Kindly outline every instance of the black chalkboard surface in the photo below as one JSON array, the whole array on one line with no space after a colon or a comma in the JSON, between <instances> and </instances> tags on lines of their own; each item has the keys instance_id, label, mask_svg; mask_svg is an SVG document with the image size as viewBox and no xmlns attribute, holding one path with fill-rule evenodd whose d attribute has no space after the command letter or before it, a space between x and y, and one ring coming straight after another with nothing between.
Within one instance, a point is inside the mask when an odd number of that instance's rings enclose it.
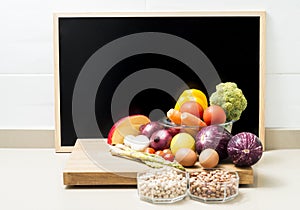
<instances>
[{"instance_id":1,"label":"black chalkboard surface","mask_svg":"<svg viewBox=\"0 0 300 210\"><path fill-rule=\"evenodd\" d=\"M263 112L264 96L264 30L265 12L244 12L202 13L164 13L78 14L54 14L56 101L56 151L70 151L77 138L96 138L107 137L108 132L115 121L125 116L135 114L143 114L149 116L152 121L162 117L175 103L182 91L188 88L200 89L209 97L215 90L216 85L221 82L235 82L242 90L249 103L238 122L234 124L232 133L247 131L255 133L264 141L264 116Z\"/></svg>"}]
</instances>

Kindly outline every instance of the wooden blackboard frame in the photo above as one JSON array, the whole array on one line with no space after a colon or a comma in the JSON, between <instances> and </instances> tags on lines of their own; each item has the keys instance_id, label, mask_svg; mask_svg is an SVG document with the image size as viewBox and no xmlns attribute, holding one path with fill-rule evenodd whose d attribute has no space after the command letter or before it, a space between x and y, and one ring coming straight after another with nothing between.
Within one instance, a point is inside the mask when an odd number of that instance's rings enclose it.
<instances>
[{"instance_id":1,"label":"wooden blackboard frame","mask_svg":"<svg viewBox=\"0 0 300 210\"><path fill-rule=\"evenodd\" d=\"M263 11L205 11L201 12L127 12L105 13L55 13L53 16L54 30L54 68L55 102L55 146L56 152L71 152L74 146L63 146L62 142L65 140L61 138L61 128L60 97L60 88L59 84L60 79L59 70L59 28L58 26L59 22L59 18L97 17L259 17L260 22L259 49L259 126L258 124L259 132L259 136L265 149L265 116L264 112L265 108L265 101L264 103L265 95L265 31L266 13Z\"/></svg>"}]
</instances>

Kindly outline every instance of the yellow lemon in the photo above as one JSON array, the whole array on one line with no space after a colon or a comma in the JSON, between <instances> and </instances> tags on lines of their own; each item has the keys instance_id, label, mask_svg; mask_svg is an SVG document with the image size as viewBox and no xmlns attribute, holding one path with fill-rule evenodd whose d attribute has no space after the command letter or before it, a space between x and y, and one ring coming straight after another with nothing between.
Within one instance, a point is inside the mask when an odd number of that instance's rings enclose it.
<instances>
[{"instance_id":1,"label":"yellow lemon","mask_svg":"<svg viewBox=\"0 0 300 210\"><path fill-rule=\"evenodd\" d=\"M190 134L186 133L178 133L173 137L170 145L170 149L174 155L175 155L178 150L182 148L188 148L193 150L194 152L195 150L195 140Z\"/></svg>"}]
</instances>

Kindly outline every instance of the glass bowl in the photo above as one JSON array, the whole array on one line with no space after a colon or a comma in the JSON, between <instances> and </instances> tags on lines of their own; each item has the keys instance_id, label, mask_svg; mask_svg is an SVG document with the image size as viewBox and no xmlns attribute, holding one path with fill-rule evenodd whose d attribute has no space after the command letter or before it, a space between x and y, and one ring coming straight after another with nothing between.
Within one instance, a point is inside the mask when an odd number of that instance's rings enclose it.
<instances>
[{"instance_id":1,"label":"glass bowl","mask_svg":"<svg viewBox=\"0 0 300 210\"><path fill-rule=\"evenodd\" d=\"M238 195L239 183L239 177L237 172L224 169L216 168L210 169L203 169L195 171L189 171L189 186L188 193L191 199L209 203L215 203L224 202L230 200L234 198Z\"/></svg>"},{"instance_id":2,"label":"glass bowl","mask_svg":"<svg viewBox=\"0 0 300 210\"><path fill-rule=\"evenodd\" d=\"M171 167L164 167L160 169L150 169L144 172L139 172L137 175L137 184L138 194L140 199L146 201L153 203L173 203L179 201L183 199L187 196L188 180L188 172L178 170Z\"/></svg>"},{"instance_id":3,"label":"glass bowl","mask_svg":"<svg viewBox=\"0 0 300 210\"><path fill-rule=\"evenodd\" d=\"M172 122L167 118L164 118L158 121L164 128L172 130L175 132L185 132L191 134L194 138L197 134L203 127L199 126L193 126L179 125ZM223 127L228 131L231 133L234 121L229 121L231 122L226 122L222 124L216 124Z\"/></svg>"}]
</instances>

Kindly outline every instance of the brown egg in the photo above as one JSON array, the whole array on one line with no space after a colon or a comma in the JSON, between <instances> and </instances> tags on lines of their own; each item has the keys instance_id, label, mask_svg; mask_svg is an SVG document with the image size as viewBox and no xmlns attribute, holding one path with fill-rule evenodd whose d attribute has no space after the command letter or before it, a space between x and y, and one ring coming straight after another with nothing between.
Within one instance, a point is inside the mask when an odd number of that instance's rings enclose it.
<instances>
[{"instance_id":1,"label":"brown egg","mask_svg":"<svg viewBox=\"0 0 300 210\"><path fill-rule=\"evenodd\" d=\"M219 156L217 152L213 149L212 149L209 148L202 151L199 156L199 161L200 165L204 168L213 168L218 165L219 160Z\"/></svg>"},{"instance_id":2,"label":"brown egg","mask_svg":"<svg viewBox=\"0 0 300 210\"><path fill-rule=\"evenodd\" d=\"M188 167L192 166L196 163L197 159L197 155L196 152L189 148L181 148L176 152L175 156L175 160L181 164L183 166Z\"/></svg>"}]
</instances>

